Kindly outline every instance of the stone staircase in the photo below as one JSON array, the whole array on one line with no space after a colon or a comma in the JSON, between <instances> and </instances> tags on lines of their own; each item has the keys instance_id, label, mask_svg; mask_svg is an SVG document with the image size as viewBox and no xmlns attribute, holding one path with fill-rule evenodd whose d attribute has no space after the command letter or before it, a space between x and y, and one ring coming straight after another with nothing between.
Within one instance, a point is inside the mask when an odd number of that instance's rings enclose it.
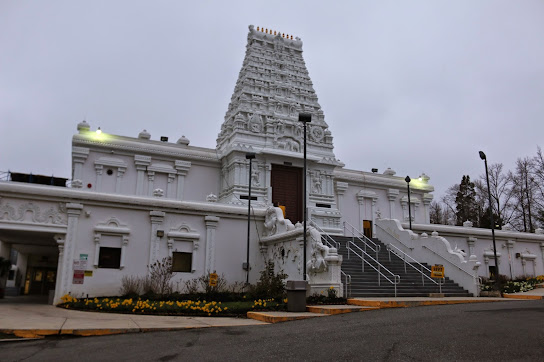
<instances>
[{"instance_id":1,"label":"stone staircase","mask_svg":"<svg viewBox=\"0 0 544 362\"><path fill-rule=\"evenodd\" d=\"M339 254L343 256L342 269L345 273L351 275L351 284L348 288L349 293L349 297L395 297L395 286L381 276L381 285L378 284L378 273L368 265L365 265L364 273L361 266L362 260L351 252L348 259L348 250L346 246L348 240L352 241L352 237L338 236L330 236L340 244ZM425 278L423 284L421 274L408 265L405 270L403 261L391 253L391 261L389 261L389 254L385 245L377 239L372 240L381 247L378 257L379 262L393 273L400 276L400 283L397 284L397 297L427 297L432 293L439 293L439 286ZM442 293L447 297L467 297L473 295L446 277L441 289ZM355 237L354 243L364 250L364 244ZM376 254L367 248L367 253L376 258ZM424 263L420 263L429 269L432 267ZM375 266L377 267L376 263L366 258ZM386 275L389 273L381 271Z\"/></svg>"}]
</instances>

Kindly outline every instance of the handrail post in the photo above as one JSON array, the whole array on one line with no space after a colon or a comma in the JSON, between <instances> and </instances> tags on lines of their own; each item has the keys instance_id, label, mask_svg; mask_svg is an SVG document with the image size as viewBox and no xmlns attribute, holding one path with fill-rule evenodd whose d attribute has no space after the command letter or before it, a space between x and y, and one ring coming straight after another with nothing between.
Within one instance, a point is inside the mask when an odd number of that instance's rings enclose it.
<instances>
[{"instance_id":1,"label":"handrail post","mask_svg":"<svg viewBox=\"0 0 544 362\"><path fill-rule=\"evenodd\" d=\"M406 266L406 254L403 254L404 264L405 275L407 273Z\"/></svg>"}]
</instances>

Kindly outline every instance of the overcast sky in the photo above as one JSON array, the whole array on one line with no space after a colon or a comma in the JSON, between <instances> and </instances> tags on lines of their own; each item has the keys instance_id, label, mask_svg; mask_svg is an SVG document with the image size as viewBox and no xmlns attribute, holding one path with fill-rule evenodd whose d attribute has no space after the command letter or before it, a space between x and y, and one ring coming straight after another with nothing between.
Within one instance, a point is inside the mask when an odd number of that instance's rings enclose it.
<instances>
[{"instance_id":1,"label":"overcast sky","mask_svg":"<svg viewBox=\"0 0 544 362\"><path fill-rule=\"evenodd\" d=\"M248 24L299 36L303 41L303 55L334 139L335 155L351 169L364 170L393 168L399 176L429 174L438 199L449 185L459 182L463 173L475 178L485 171L477 152L483 149L491 163L501 162L511 170L517 158L534 155L544 136L544 1L435 1L255 1L42 1L0 0L0 170L71 177L71 139L77 124L85 118L94 130L99 125L104 132L135 137L145 128L155 139L167 135L174 143L182 134L191 140L191 145L213 148L244 58Z\"/></svg>"}]
</instances>

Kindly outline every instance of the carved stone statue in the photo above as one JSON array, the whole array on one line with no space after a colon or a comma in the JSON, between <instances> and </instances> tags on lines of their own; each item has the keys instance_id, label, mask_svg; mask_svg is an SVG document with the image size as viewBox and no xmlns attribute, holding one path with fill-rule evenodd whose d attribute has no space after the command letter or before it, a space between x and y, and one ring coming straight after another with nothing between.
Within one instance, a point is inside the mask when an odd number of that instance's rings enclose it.
<instances>
[{"instance_id":1,"label":"carved stone statue","mask_svg":"<svg viewBox=\"0 0 544 362\"><path fill-rule=\"evenodd\" d=\"M315 228L311 227L309 229L311 242L310 247L311 245L310 259L307 263L307 271L315 273L319 273L327 271L327 263L325 259L329 251L329 247L323 244L321 240L321 235Z\"/></svg>"},{"instance_id":2,"label":"carved stone statue","mask_svg":"<svg viewBox=\"0 0 544 362\"><path fill-rule=\"evenodd\" d=\"M265 219L264 223L266 236L271 236L277 234L283 233L295 229L295 227L290 220L284 218L283 212L279 207L275 207L271 206L266 210Z\"/></svg>"}]
</instances>

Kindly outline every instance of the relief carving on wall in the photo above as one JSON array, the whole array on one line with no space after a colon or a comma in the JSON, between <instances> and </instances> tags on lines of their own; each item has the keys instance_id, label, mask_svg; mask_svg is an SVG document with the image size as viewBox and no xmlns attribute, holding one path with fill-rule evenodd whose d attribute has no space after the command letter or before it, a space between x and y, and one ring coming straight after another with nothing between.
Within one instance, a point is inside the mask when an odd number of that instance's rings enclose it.
<instances>
[{"instance_id":1,"label":"relief carving on wall","mask_svg":"<svg viewBox=\"0 0 544 362\"><path fill-rule=\"evenodd\" d=\"M63 225L67 224L65 204L59 203L55 209L52 205L44 211L40 210L40 206L32 202L26 202L22 203L16 208L9 203L4 203L0 200L0 220L13 221L25 221L35 223Z\"/></svg>"}]
</instances>

